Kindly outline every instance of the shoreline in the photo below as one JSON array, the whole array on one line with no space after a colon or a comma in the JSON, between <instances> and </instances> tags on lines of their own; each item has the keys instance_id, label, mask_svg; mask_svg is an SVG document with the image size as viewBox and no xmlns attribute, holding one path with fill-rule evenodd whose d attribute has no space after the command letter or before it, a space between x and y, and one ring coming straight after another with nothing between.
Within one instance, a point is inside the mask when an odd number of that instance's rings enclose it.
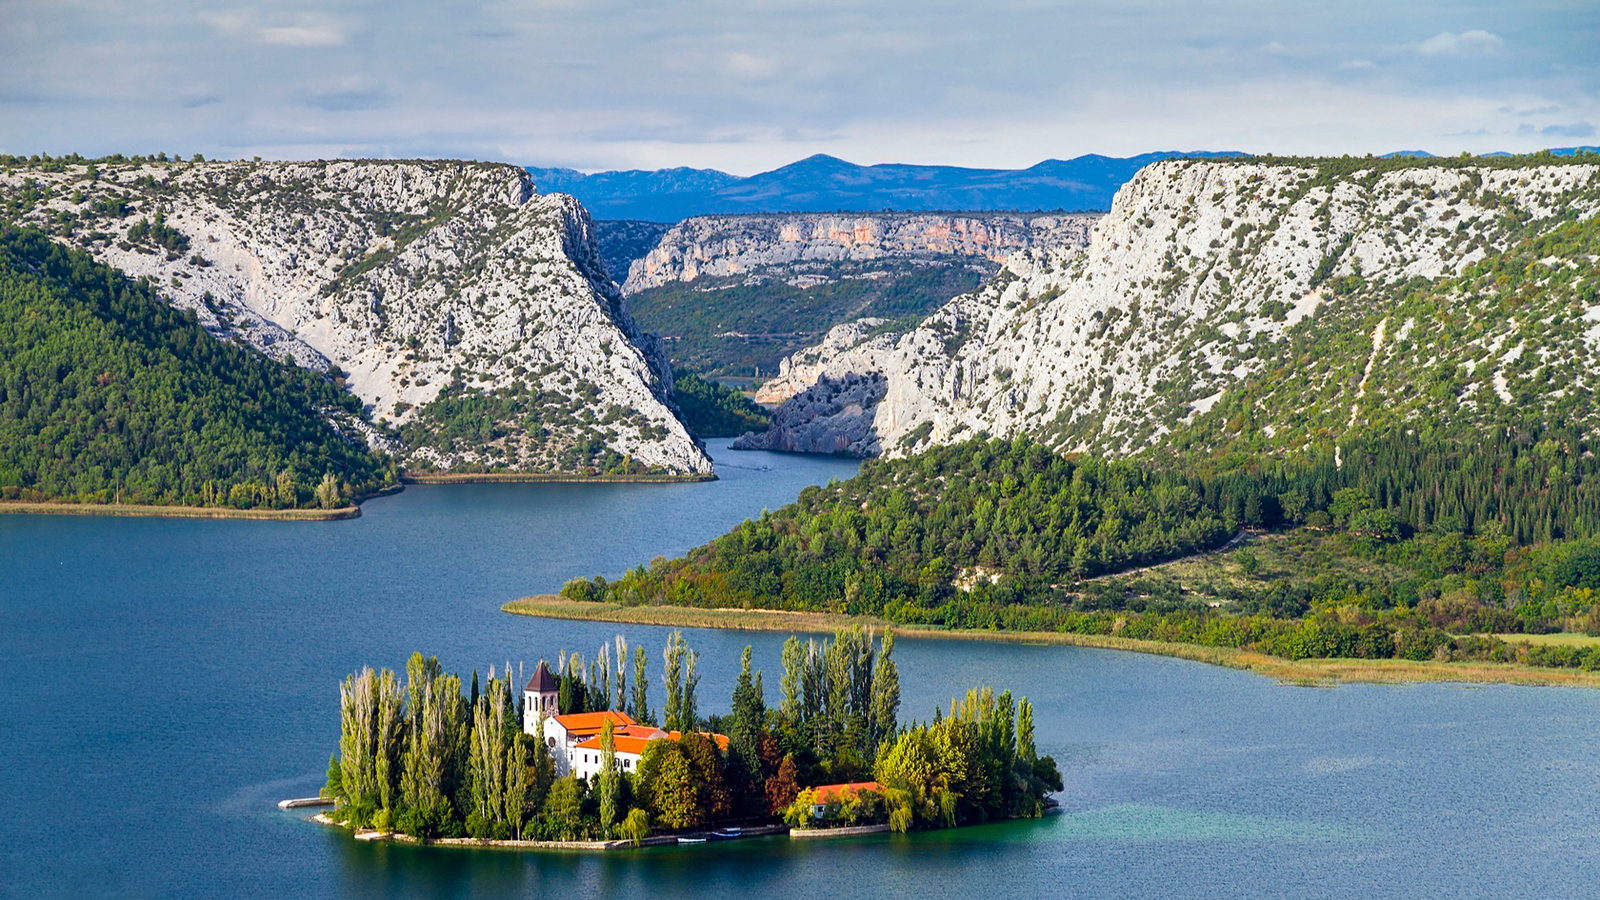
<instances>
[{"instance_id":1,"label":"shoreline","mask_svg":"<svg viewBox=\"0 0 1600 900\"><path fill-rule=\"evenodd\" d=\"M362 515L359 506L353 505L331 509L286 509L282 510L240 509L167 505L70 503L58 501L8 501L0 501L0 514L63 515L227 519L293 521L331 521L353 519Z\"/></svg>"},{"instance_id":2,"label":"shoreline","mask_svg":"<svg viewBox=\"0 0 1600 900\"><path fill-rule=\"evenodd\" d=\"M533 850L573 852L605 852L678 845L678 835L655 835L644 838L636 844L625 839L565 841L498 839L483 839L467 837L422 839L397 831L380 832L373 829L358 829L350 832L355 841L370 842L374 841L399 843L425 847L455 847L473 849L512 850L522 851ZM770 825L744 829L742 839L774 836L790 832L788 825ZM326 813L319 813L309 817L309 821L329 827L350 831L347 823L336 821Z\"/></svg>"},{"instance_id":3,"label":"shoreline","mask_svg":"<svg viewBox=\"0 0 1600 900\"><path fill-rule=\"evenodd\" d=\"M879 618L817 612L660 606L624 606L613 603L588 603L568 600L557 595L542 594L504 603L502 612L535 617L671 627L715 628L733 630L829 633L851 625L893 629L898 637L1064 645L1161 655L1242 670L1290 684L1306 686L1324 686L1345 683L1403 684L1428 682L1600 688L1600 672L1483 662L1422 662L1394 659L1320 659L1290 660L1241 649L1060 632L1005 632L898 625Z\"/></svg>"},{"instance_id":4,"label":"shoreline","mask_svg":"<svg viewBox=\"0 0 1600 900\"><path fill-rule=\"evenodd\" d=\"M589 476L559 473L536 473L500 472L496 473L433 473L401 474L400 479L402 484L438 485L445 484L508 483L602 483L641 484L664 483L670 484L711 482L718 479L714 473L695 474L621 475L599 475Z\"/></svg>"}]
</instances>

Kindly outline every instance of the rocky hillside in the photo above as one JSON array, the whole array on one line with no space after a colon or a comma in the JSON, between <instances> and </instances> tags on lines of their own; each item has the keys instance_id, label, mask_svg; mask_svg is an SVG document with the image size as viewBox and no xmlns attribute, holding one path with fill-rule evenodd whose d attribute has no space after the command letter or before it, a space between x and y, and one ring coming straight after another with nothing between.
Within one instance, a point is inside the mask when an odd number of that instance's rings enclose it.
<instances>
[{"instance_id":1,"label":"rocky hillside","mask_svg":"<svg viewBox=\"0 0 1600 900\"><path fill-rule=\"evenodd\" d=\"M704 473L711 465L670 409L671 381L663 355L639 330L596 254L590 217L570 196L537 194L525 171L511 166L455 162L169 163L102 163L0 167L0 215L32 225L134 277L146 277L177 306L191 310L212 334L235 338L268 354L343 378L373 415L399 426L402 456L412 469Z\"/></svg>"},{"instance_id":2,"label":"rocky hillside","mask_svg":"<svg viewBox=\"0 0 1600 900\"><path fill-rule=\"evenodd\" d=\"M1000 213L809 214L700 217L672 226L649 252L633 263L624 289L641 324L664 337L675 365L720 375L770 375L784 356L819 340L832 326L866 316L900 320L906 327L949 300L982 284L1010 254L1029 246L1083 245L1098 214L1051 215Z\"/></svg>"},{"instance_id":3,"label":"rocky hillside","mask_svg":"<svg viewBox=\"0 0 1600 900\"><path fill-rule=\"evenodd\" d=\"M952 258L967 258L1000 264L1015 251L1039 245L1085 244L1096 214L1049 215L1005 213L864 213L725 216L706 216L689 219L668 230L649 253L631 264L623 288L630 294L676 281L691 282L703 276L741 276L748 280L776 279L800 286L830 281L827 264L897 259L944 263Z\"/></svg>"},{"instance_id":4,"label":"rocky hillside","mask_svg":"<svg viewBox=\"0 0 1600 900\"><path fill-rule=\"evenodd\" d=\"M1542 156L1506 159L1169 161L1151 165L1121 190L1084 251L1031 251L1014 255L997 277L900 333L864 327L836 330L825 344L786 360L781 391L795 392L767 432L742 438L742 446L873 455L988 434L1034 433L1056 446L1125 454L1156 446L1214 452L1236 448L1282 452L1330 444L1354 428L1388 426L1418 428L1526 419L1594 421L1594 371L1600 371L1600 246L1594 216L1600 209L1600 164Z\"/></svg>"}]
</instances>

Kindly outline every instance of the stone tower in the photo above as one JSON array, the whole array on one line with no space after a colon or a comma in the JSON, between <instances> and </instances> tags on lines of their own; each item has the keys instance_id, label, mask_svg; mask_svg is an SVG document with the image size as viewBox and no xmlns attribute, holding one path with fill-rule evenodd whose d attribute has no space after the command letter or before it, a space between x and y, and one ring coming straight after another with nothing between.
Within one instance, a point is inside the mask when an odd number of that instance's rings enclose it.
<instances>
[{"instance_id":1,"label":"stone tower","mask_svg":"<svg viewBox=\"0 0 1600 900\"><path fill-rule=\"evenodd\" d=\"M545 716L554 716L558 714L558 680L542 659L537 669L525 687L524 698L523 726L525 733L535 734L541 713Z\"/></svg>"}]
</instances>

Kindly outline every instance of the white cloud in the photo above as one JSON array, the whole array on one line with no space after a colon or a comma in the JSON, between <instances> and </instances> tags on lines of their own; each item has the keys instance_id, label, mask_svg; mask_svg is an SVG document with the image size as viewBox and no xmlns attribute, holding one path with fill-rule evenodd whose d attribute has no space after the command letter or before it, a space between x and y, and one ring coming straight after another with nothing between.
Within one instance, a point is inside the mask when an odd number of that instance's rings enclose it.
<instances>
[{"instance_id":1,"label":"white cloud","mask_svg":"<svg viewBox=\"0 0 1600 900\"><path fill-rule=\"evenodd\" d=\"M1496 35L1484 30L1476 29L1462 32L1442 32L1421 42L1417 49L1423 56L1436 57L1459 57L1488 55L1499 51L1504 45L1504 41Z\"/></svg>"},{"instance_id":2,"label":"white cloud","mask_svg":"<svg viewBox=\"0 0 1600 900\"><path fill-rule=\"evenodd\" d=\"M727 55L725 62L728 72L741 77L751 79L761 79L769 77L777 71L777 62L769 57L764 57L745 52L732 52Z\"/></svg>"},{"instance_id":3,"label":"white cloud","mask_svg":"<svg viewBox=\"0 0 1600 900\"><path fill-rule=\"evenodd\" d=\"M344 45L349 37L347 23L323 13L299 13L288 23L263 24L256 12L249 10L234 10L220 13L202 13L201 18L223 35L260 44L307 48L330 48Z\"/></svg>"},{"instance_id":4,"label":"white cloud","mask_svg":"<svg viewBox=\"0 0 1600 900\"><path fill-rule=\"evenodd\" d=\"M1369 59L1362 58L1349 60L1340 64L1339 68L1346 70L1374 70L1378 68L1377 63Z\"/></svg>"}]
</instances>

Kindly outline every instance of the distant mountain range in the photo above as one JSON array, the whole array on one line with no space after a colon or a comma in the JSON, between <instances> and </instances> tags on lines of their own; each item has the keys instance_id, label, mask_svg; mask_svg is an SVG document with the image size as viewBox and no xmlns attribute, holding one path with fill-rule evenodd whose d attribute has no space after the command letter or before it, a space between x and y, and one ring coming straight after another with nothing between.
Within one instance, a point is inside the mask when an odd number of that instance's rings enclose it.
<instances>
[{"instance_id":1,"label":"distant mountain range","mask_svg":"<svg viewBox=\"0 0 1600 900\"><path fill-rule=\"evenodd\" d=\"M1120 158L1090 154L1067 160L1049 160L1018 170L891 164L864 166L822 154L746 178L716 170L687 168L615 171L585 174L574 169L527 167L539 191L568 193L578 198L596 219L674 223L692 216L786 212L951 211L1106 211L1116 190L1148 163L1176 157L1236 157L1249 155L1238 151L1160 152ZM1597 151L1593 146L1552 150L1558 155ZM1432 156L1424 150L1407 150L1385 156Z\"/></svg>"},{"instance_id":2,"label":"distant mountain range","mask_svg":"<svg viewBox=\"0 0 1600 900\"><path fill-rule=\"evenodd\" d=\"M1091 211L1108 209L1115 191L1148 163L1175 157L1218 157L1246 155L1238 152L1154 152L1126 158L1087 155L1068 160L1047 160L1027 169L1015 170L893 164L863 166L821 154L751 177L738 177L720 171L684 168L604 172L587 175L572 169L528 167L540 191L570 193L579 199L595 218L676 222L692 216L767 212L1056 210Z\"/></svg>"}]
</instances>

